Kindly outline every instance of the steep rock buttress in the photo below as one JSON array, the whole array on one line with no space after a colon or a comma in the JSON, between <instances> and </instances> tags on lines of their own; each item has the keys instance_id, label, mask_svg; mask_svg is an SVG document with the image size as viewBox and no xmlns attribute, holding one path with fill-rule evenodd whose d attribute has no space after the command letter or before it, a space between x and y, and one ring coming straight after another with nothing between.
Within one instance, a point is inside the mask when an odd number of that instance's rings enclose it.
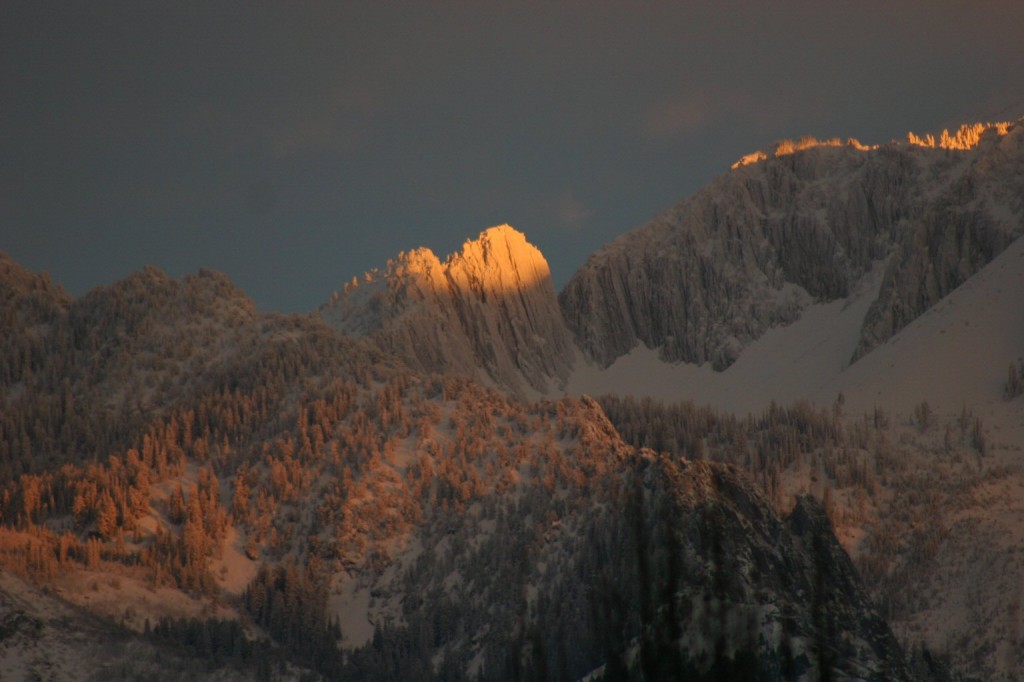
<instances>
[{"instance_id":1,"label":"steep rock buttress","mask_svg":"<svg viewBox=\"0 0 1024 682\"><path fill-rule=\"evenodd\" d=\"M550 277L550 269L541 252L527 241L524 235L506 224L483 231L477 239L465 242L462 251L441 262L428 248L401 253L382 270L372 271L346 285L319 312L326 320L345 334L367 338L418 371L457 373L484 378L520 394L525 388L544 393L565 381L575 357L572 338L564 324Z\"/></svg>"}]
</instances>

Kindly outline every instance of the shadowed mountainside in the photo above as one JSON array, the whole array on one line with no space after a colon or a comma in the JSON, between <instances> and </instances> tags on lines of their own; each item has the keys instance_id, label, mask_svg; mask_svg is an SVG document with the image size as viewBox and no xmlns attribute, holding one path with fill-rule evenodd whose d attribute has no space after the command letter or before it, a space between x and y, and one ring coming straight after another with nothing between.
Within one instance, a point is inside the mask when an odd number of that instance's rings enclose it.
<instances>
[{"instance_id":1,"label":"shadowed mountainside","mask_svg":"<svg viewBox=\"0 0 1024 682\"><path fill-rule=\"evenodd\" d=\"M793 322L809 303L846 298L877 260L888 262L880 294L867 313L854 359L873 349L967 279L1024 232L1024 124L966 126L940 144L911 135L909 140L868 148L854 141L780 143L770 154L762 152L743 159L732 170L646 225L626 234L596 252L568 283L559 298L567 323L586 355L605 367L640 343L659 349L664 360L728 367L745 347L771 327Z\"/></svg>"}]
</instances>

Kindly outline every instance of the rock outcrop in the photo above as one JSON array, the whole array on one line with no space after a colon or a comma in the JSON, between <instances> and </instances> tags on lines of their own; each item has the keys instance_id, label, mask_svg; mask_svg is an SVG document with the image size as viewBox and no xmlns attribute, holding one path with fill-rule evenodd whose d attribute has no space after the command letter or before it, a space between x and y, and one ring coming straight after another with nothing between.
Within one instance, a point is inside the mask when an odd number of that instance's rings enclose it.
<instances>
[{"instance_id":1,"label":"rock outcrop","mask_svg":"<svg viewBox=\"0 0 1024 682\"><path fill-rule=\"evenodd\" d=\"M578 680L596 671L605 679L702 680L911 679L900 644L873 607L851 561L836 540L821 505L809 498L799 498L791 515L782 519L745 475L729 465L685 460L643 450L624 453L611 442L591 445L587 456L567 462L568 471L591 471L559 492L556 504L573 512L554 512L552 498L527 480L521 484L519 508L546 521L521 528L482 516L485 526L499 529L491 536L458 521L445 530L448 546L426 533L424 547L445 547L443 560L432 559L410 573L403 588L418 598L406 600L402 618L410 626L393 630L393 642L407 642L425 621L442 611L446 628L473 634L449 645L444 653L448 660L482 662L472 674L484 680ZM558 410L575 428L586 409L562 400ZM471 567L487 566L467 581L442 567ZM516 623L515 627L492 627L478 623ZM490 509L507 503L498 498Z\"/></svg>"},{"instance_id":2,"label":"rock outcrop","mask_svg":"<svg viewBox=\"0 0 1024 682\"><path fill-rule=\"evenodd\" d=\"M970 125L936 140L909 135L908 140L870 148L851 140L785 142L740 160L731 171L646 225L622 236L593 255L562 291L560 301L566 321L586 355L605 366L640 343L660 349L664 360L711 364L718 370L731 365L743 348L773 326L793 322L808 303L846 298L858 280L880 259L888 262L880 296L866 317L856 358L882 342L982 267L1024 231L1024 124Z\"/></svg>"},{"instance_id":3,"label":"rock outcrop","mask_svg":"<svg viewBox=\"0 0 1024 682\"><path fill-rule=\"evenodd\" d=\"M571 336L565 327L544 256L512 227L505 225L488 229L442 263L429 249L422 248L400 254L382 270L372 271L348 284L319 311L323 318L347 335L367 338L417 371L456 373L487 379L518 394L526 390L544 392L565 381L573 363L574 351Z\"/></svg>"}]
</instances>

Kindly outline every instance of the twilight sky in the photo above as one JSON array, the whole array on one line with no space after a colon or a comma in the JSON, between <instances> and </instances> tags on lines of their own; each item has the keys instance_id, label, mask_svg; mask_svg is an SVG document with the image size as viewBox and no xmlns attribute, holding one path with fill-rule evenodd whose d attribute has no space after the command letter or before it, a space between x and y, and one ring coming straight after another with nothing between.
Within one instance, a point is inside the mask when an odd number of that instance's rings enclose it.
<instances>
[{"instance_id":1,"label":"twilight sky","mask_svg":"<svg viewBox=\"0 0 1024 682\"><path fill-rule=\"evenodd\" d=\"M128 2L124 3L0 2L0 247L31 270L47 271L76 296L151 263L176 277L205 266L225 272L265 310L311 310L349 279L407 249L426 245L442 256L491 225L509 222L546 254L559 289L590 252L689 195L741 156L786 136L855 137L870 144L981 119L1015 119L1024 115L1024 3L1014 0L841 2L533 3L346 2L298 3Z\"/></svg>"}]
</instances>

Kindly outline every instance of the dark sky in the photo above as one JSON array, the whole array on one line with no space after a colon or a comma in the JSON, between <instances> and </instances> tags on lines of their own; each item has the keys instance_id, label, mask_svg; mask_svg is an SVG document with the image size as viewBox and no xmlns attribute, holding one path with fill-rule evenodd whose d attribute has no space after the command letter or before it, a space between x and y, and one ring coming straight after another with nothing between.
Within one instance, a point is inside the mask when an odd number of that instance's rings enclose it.
<instances>
[{"instance_id":1,"label":"dark sky","mask_svg":"<svg viewBox=\"0 0 1024 682\"><path fill-rule=\"evenodd\" d=\"M348 279L407 249L426 245L442 256L493 224L512 223L546 254L559 288L593 250L687 196L745 154L786 136L853 136L871 144L972 120L1024 116L1024 3L983 1L590 3L364 3L0 2L0 248L30 269L47 271L76 296L151 263L176 277L205 266L224 271L265 310L312 310Z\"/></svg>"}]
</instances>

